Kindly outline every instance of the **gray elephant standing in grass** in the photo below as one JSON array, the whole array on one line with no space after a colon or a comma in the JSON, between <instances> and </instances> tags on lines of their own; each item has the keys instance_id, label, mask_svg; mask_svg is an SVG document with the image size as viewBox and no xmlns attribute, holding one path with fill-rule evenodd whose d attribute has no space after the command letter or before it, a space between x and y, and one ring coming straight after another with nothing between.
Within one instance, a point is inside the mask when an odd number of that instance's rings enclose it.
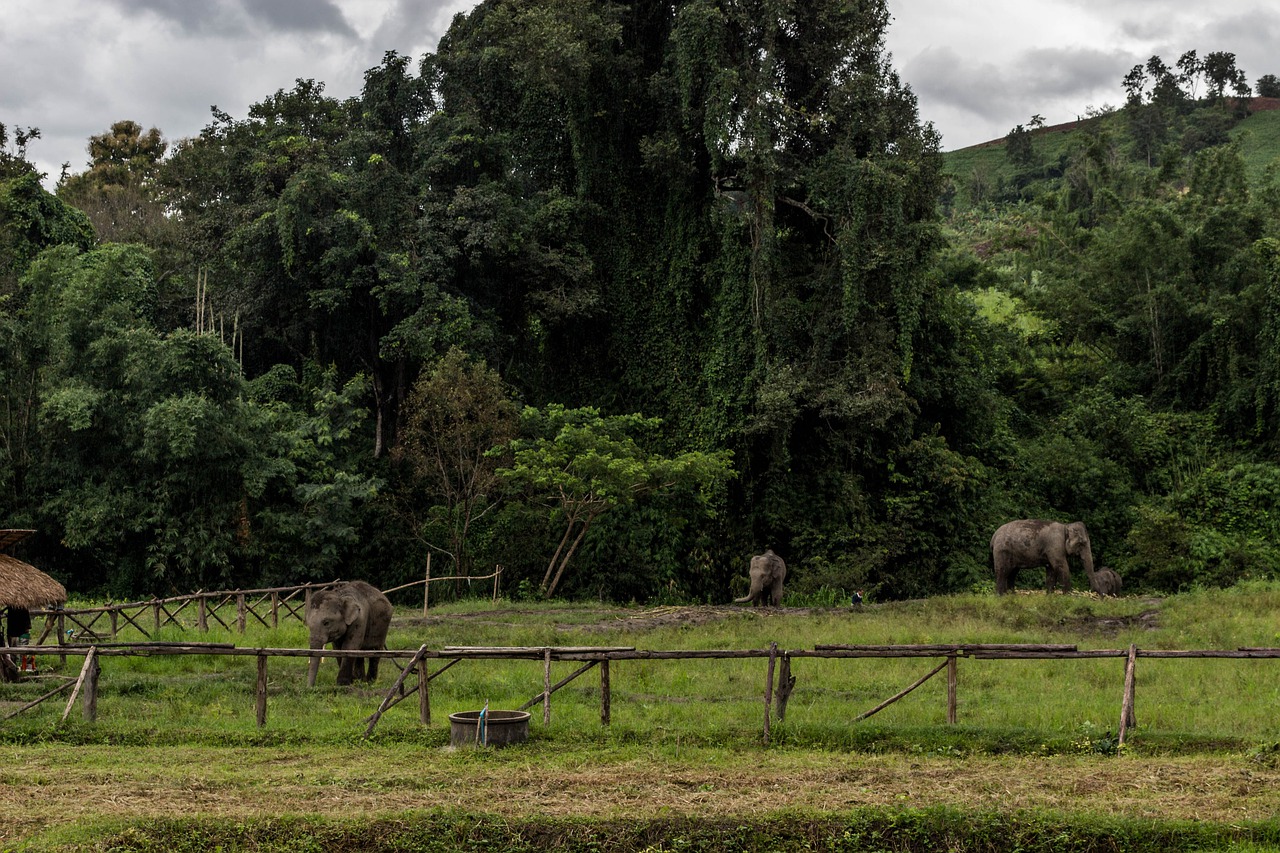
<instances>
[{"instance_id":1,"label":"gray elephant standing in grass","mask_svg":"<svg viewBox=\"0 0 1280 853\"><path fill-rule=\"evenodd\" d=\"M1046 567L1046 591L1052 593L1059 585L1064 593L1072 590L1068 556L1078 557L1091 581L1095 575L1089 535L1083 522L1064 523L1037 519L1027 519L1008 522L997 529L991 540L991 548L995 573L997 594L1005 594L1013 589L1017 572L1024 568Z\"/></svg>"},{"instance_id":2,"label":"gray elephant standing in grass","mask_svg":"<svg viewBox=\"0 0 1280 853\"><path fill-rule=\"evenodd\" d=\"M764 554L752 557L750 564L750 591L746 597L735 599L735 603L752 602L753 606L771 605L780 606L783 593L783 586L786 574L786 563L769 548Z\"/></svg>"},{"instance_id":3,"label":"gray elephant standing in grass","mask_svg":"<svg viewBox=\"0 0 1280 853\"><path fill-rule=\"evenodd\" d=\"M322 649L330 642L335 650L383 650L392 614L392 605L380 590L363 581L342 582L331 588L317 592L311 598L306 620L310 633L309 649ZM367 675L364 657L340 657L337 685L349 685L355 680L376 681L379 660L376 656L368 658ZM310 658L308 686L315 686L321 656Z\"/></svg>"}]
</instances>

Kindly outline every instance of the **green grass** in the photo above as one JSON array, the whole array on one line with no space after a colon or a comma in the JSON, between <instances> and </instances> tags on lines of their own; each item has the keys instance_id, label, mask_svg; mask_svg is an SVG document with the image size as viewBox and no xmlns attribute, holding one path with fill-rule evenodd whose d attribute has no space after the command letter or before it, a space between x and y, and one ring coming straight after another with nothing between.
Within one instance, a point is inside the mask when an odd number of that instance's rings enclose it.
<instances>
[{"instance_id":1,"label":"green grass","mask_svg":"<svg viewBox=\"0 0 1280 853\"><path fill-rule=\"evenodd\" d=\"M1258 817L1279 807L1280 661L1139 660L1136 728L1123 752L1116 745L1124 661L960 661L958 726L945 723L945 680L940 676L867 721L850 721L936 666L935 659L792 660L797 687L766 748L762 743L765 660L625 661L612 664L612 726L600 725L599 676L592 670L553 696L550 726L535 706L528 745L498 752L450 750L447 716L451 711L516 707L542 690L541 661L463 661L431 684L432 725L420 726L414 697L389 711L366 742L365 723L398 672L388 665L376 685L338 688L329 660L315 689L306 688L306 658L270 660L267 725L255 726L253 657L103 657L97 722L60 718L66 700L57 699L0 727L10 762L0 770L0 821L35 850L532 849L540 840L559 839L568 850L1011 849L1152 849L1146 837L1189 838L1158 849L1276 850L1277 826ZM976 594L862 607L771 611L742 608L623 608L589 604L518 605L474 600L422 611L399 609L389 639L393 647L464 645L621 645L649 649L808 649L818 644L965 643L1074 643L1083 648L1226 648L1280 645L1280 584L1255 583L1158 599ZM203 635L167 627L155 639L230 642L249 647L302 647L306 632L297 624ZM798 792L762 818L756 789ZM335 819L324 804L348 797L364 803L360 812ZM14 701L42 687L0 684L0 701ZM721 820L689 822L705 800ZM566 780L579 787L562 802L548 796ZM505 802L509 790L533 797L527 808ZM1192 815L1204 818L1203 835L1184 835ZM1020 793L1039 778L1064 781ZM556 681L578 665L554 663ZM398 847L379 837L396 826ZM78 673L79 658L69 658L64 673ZM472 847L457 839L475 832Z\"/></svg>"},{"instance_id":2,"label":"green grass","mask_svg":"<svg viewBox=\"0 0 1280 853\"><path fill-rule=\"evenodd\" d=\"M1231 132L1232 137L1239 140L1248 178L1251 185L1256 186L1263 181L1267 166L1280 159L1280 111L1267 111L1253 114L1238 124Z\"/></svg>"},{"instance_id":3,"label":"green grass","mask_svg":"<svg viewBox=\"0 0 1280 853\"><path fill-rule=\"evenodd\" d=\"M429 621L412 611L400 610L390 638L392 647L595 645L656 649L811 649L817 644L1006 643L1076 643L1082 648L1227 648L1280 645L1274 614L1280 609L1280 586L1253 584L1229 590L1199 592L1158 601L1134 598L1103 601L1087 596L965 595L879 606L770 613L742 608L708 621L691 618L697 609L649 610L562 604L514 611L509 603L470 602L432 610ZM0 735L6 741L65 738L83 742L233 743L258 741L340 743L355 739L399 670L385 661L378 683L341 689L332 683L336 664L328 660L316 689L306 688L306 658L274 658L269 662L268 725L260 732L254 721L255 658L212 656L103 657L96 722L60 721L63 702L55 700L6 724ZM589 672L552 697L554 724L546 736L566 739L647 737L749 745L758 739L762 724L765 660L616 661L611 669L613 727L601 733L598 675ZM1111 731L1119 717L1123 662L1107 658L1077 661L960 661L958 714L974 750L1005 751L1004 741L1067 744L1082 730ZM1271 660L1141 660L1138 698L1141 727L1133 746L1183 740L1246 744L1280 740L1280 722L1271 711L1280 693ZM866 741L864 731L929 733L945 741L945 681L940 676L858 727L846 722L914 681L938 663L933 659L795 659L791 667L798 684L776 736L782 740L840 749ZM432 705L440 721L451 711L517 707L541 692L542 661L470 660L451 668L431 684ZM305 628L294 621L275 629L251 629L243 637L220 629L201 635L166 627L155 640L225 642L251 647L305 647ZM423 740L412 700L387 713L374 735L381 739ZM0 686L0 700L15 701L38 695L44 684ZM579 664L555 662L552 679L560 680ZM68 658L64 674L78 674L79 658Z\"/></svg>"}]
</instances>

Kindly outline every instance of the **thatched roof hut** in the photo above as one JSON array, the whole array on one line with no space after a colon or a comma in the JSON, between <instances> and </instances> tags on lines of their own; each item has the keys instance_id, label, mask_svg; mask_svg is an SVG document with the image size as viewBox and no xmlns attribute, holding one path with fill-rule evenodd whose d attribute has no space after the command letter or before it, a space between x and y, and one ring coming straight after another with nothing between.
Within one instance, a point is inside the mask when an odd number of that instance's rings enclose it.
<instances>
[{"instance_id":1,"label":"thatched roof hut","mask_svg":"<svg viewBox=\"0 0 1280 853\"><path fill-rule=\"evenodd\" d=\"M16 607L28 609L37 609L66 602L67 596L65 588L50 576L6 553L2 553L34 531L26 530L0 530L0 607Z\"/></svg>"}]
</instances>

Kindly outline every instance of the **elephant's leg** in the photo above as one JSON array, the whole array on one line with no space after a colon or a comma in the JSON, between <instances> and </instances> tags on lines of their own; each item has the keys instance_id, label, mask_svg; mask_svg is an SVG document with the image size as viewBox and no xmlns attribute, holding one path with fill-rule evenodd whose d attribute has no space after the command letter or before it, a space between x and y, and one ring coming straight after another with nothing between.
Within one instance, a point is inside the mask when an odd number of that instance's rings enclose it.
<instances>
[{"instance_id":1,"label":"elephant's leg","mask_svg":"<svg viewBox=\"0 0 1280 853\"><path fill-rule=\"evenodd\" d=\"M352 684L353 678L353 659L349 657L341 657L339 661L339 670L336 683L340 686L344 686Z\"/></svg>"},{"instance_id":2,"label":"elephant's leg","mask_svg":"<svg viewBox=\"0 0 1280 853\"><path fill-rule=\"evenodd\" d=\"M1012 587L1011 580L1011 571L1007 565L1001 560L997 558L995 561L996 592L999 596L1008 593Z\"/></svg>"},{"instance_id":3,"label":"elephant's leg","mask_svg":"<svg viewBox=\"0 0 1280 853\"><path fill-rule=\"evenodd\" d=\"M365 659L358 657L348 659L351 661L351 675L353 681L360 681L365 680Z\"/></svg>"},{"instance_id":4,"label":"elephant's leg","mask_svg":"<svg viewBox=\"0 0 1280 853\"><path fill-rule=\"evenodd\" d=\"M1052 594L1059 585L1064 593L1070 592L1069 570L1064 557L1051 560L1046 573L1046 592Z\"/></svg>"},{"instance_id":5,"label":"elephant's leg","mask_svg":"<svg viewBox=\"0 0 1280 853\"><path fill-rule=\"evenodd\" d=\"M377 657L371 657L366 660L368 661L366 679L368 682L372 682L376 681L377 677L380 659Z\"/></svg>"}]
</instances>

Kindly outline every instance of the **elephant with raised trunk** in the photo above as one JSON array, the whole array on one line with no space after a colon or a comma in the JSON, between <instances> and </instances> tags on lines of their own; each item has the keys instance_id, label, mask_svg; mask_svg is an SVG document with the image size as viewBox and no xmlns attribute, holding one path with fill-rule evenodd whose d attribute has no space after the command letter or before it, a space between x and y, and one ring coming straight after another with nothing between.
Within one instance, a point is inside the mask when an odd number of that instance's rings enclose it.
<instances>
[{"instance_id":1,"label":"elephant with raised trunk","mask_svg":"<svg viewBox=\"0 0 1280 853\"><path fill-rule=\"evenodd\" d=\"M1052 593L1059 586L1064 593L1072 590L1068 557L1078 557L1091 582L1095 574L1089 535L1083 522L1066 523L1034 519L1025 519L1008 522L997 529L990 541L995 574L997 594L1005 594L1013 589L1016 576L1020 569L1046 566L1046 591Z\"/></svg>"},{"instance_id":2,"label":"elephant with raised trunk","mask_svg":"<svg viewBox=\"0 0 1280 853\"><path fill-rule=\"evenodd\" d=\"M750 563L750 589L748 595L742 598L735 599L735 603L752 602L753 606L771 605L780 606L783 594L783 586L787 570L785 562L769 548L764 554L753 556Z\"/></svg>"},{"instance_id":3,"label":"elephant with raised trunk","mask_svg":"<svg viewBox=\"0 0 1280 853\"><path fill-rule=\"evenodd\" d=\"M380 650L385 648L385 642L392 615L392 605L380 590L363 581L342 582L331 588L317 592L311 598L306 619L310 634L309 649L318 650L331 643L334 650ZM368 666L366 675L365 657L343 657L339 659L337 685L349 685L355 680L376 681L379 660L376 656L367 658ZM308 687L315 686L321 656L310 657Z\"/></svg>"}]
</instances>

